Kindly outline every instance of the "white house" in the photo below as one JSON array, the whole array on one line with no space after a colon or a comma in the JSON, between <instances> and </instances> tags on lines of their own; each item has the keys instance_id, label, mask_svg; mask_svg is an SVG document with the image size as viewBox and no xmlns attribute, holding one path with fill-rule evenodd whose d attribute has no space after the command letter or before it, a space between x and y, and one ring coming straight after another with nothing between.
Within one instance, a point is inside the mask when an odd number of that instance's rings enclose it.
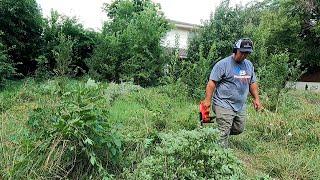
<instances>
[{"instance_id":1,"label":"white house","mask_svg":"<svg viewBox=\"0 0 320 180\"><path fill-rule=\"evenodd\" d=\"M174 28L169 32L167 34L163 40L163 44L162 45L169 48L175 48L177 44L178 43L180 51L179 53L181 58L186 58L186 50L188 46L188 39L191 35L192 37L192 32L194 29L199 27L199 25L192 24L178 21L173 20L169 20L170 23L174 25Z\"/></svg>"}]
</instances>

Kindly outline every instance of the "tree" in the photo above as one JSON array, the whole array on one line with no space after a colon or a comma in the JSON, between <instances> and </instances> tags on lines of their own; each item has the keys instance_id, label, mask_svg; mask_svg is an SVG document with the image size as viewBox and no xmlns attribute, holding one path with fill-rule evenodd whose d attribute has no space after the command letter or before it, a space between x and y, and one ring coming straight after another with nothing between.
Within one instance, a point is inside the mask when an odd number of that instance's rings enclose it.
<instances>
[{"instance_id":1,"label":"tree","mask_svg":"<svg viewBox=\"0 0 320 180\"><path fill-rule=\"evenodd\" d=\"M263 10L260 14L261 22L258 27L253 29L252 31L258 43L257 45L262 47L267 48L267 55L287 51L289 52L290 61L296 59L300 60L302 70L307 69L311 72L320 68L320 62L317 60L320 55L320 40L319 21L320 15L319 6L319 2L314 0L274 0L272 1L266 1L262 3L264 6Z\"/></svg>"},{"instance_id":2,"label":"tree","mask_svg":"<svg viewBox=\"0 0 320 180\"><path fill-rule=\"evenodd\" d=\"M93 31L84 29L77 19L73 17L72 18L65 16L61 15L56 11L51 11L51 16L47 19L45 19L43 37L45 44L42 50L42 56L46 60L43 62L43 58L38 58L38 63L39 67L47 67L48 72L52 73L57 66L57 55L56 51L57 47L63 48L65 41L63 37L67 38L67 41L72 41L72 46L70 50L67 51L71 54L67 55L70 61L69 67L60 67L63 68L69 68L74 72L73 75L80 75L88 69L85 63L85 59L90 57L96 43L97 38L97 34ZM79 69L83 71L78 72ZM41 64L45 63L45 65Z\"/></svg>"},{"instance_id":3,"label":"tree","mask_svg":"<svg viewBox=\"0 0 320 180\"><path fill-rule=\"evenodd\" d=\"M281 1L274 1L268 5L260 12L260 21L258 25L253 27L252 31L253 37L256 41L255 46L255 52L252 59L256 59L257 70L257 74L259 78L259 82L263 97L265 108L275 111L277 110L278 101L283 91L286 90L286 83L289 81L296 81L302 73L300 61L299 61L301 50L305 49L299 36L300 30L300 23L298 18L287 13L288 7L284 5Z\"/></svg>"},{"instance_id":4,"label":"tree","mask_svg":"<svg viewBox=\"0 0 320 180\"><path fill-rule=\"evenodd\" d=\"M149 0L118 0L108 5L106 5L105 10L112 21L105 23L100 39L92 57L87 62L88 67L89 65L91 75L95 75L96 78L105 79L118 82L124 80L133 80L134 82L143 86L147 86L157 84L158 80L162 75L165 61L163 57L163 49L160 45L161 39L169 29L169 24L162 13L160 11L160 7Z\"/></svg>"},{"instance_id":5,"label":"tree","mask_svg":"<svg viewBox=\"0 0 320 180\"><path fill-rule=\"evenodd\" d=\"M209 20L205 21L203 25L195 31L195 35L190 39L188 50L187 49L188 58L181 67L182 68L181 81L188 85L189 94L193 97L199 99L203 98L206 84L211 70L213 66L218 60L231 54L233 45L236 40L242 37L244 24L243 11L244 11L242 7L236 7L234 8L229 6L229 0L225 0L220 4L216 10L214 15Z\"/></svg>"},{"instance_id":6,"label":"tree","mask_svg":"<svg viewBox=\"0 0 320 180\"><path fill-rule=\"evenodd\" d=\"M292 7L289 2L296 4L293 0L282 0L266 1L259 3L253 3L243 7L229 7L229 0L224 0L217 9L214 15L210 20L205 22L204 26L201 28L190 42L188 53L190 58L191 64L195 65L201 61L201 54L209 61L211 61L211 67L218 60L231 54L233 42L241 37L251 37L254 43L254 52L249 59L253 61L255 65L261 86L261 90L265 97L264 101L270 100L267 108L275 111L279 95L285 87L287 81L297 79L301 73L300 65L301 51L305 50L303 43L299 35L301 31L299 18L290 14L288 8ZM187 83L193 90L197 88L192 86L193 83Z\"/></svg>"},{"instance_id":7,"label":"tree","mask_svg":"<svg viewBox=\"0 0 320 180\"><path fill-rule=\"evenodd\" d=\"M318 59L320 55L320 22L319 24L320 16L320 2L317 0L287 0L281 4L284 8L284 12L290 16L297 19L300 26L299 29L299 37L301 41L299 45L301 51L297 51L297 58L300 59L303 67L308 69L309 72L315 71L320 69L320 63Z\"/></svg>"},{"instance_id":8,"label":"tree","mask_svg":"<svg viewBox=\"0 0 320 180\"><path fill-rule=\"evenodd\" d=\"M243 11L243 8L238 6L234 8L229 6L229 0L224 0L217 8L213 16L209 20L204 22L203 26L196 33L196 34L190 41L188 49L188 56L190 60L194 62L199 60L200 56L200 46L203 46L203 55L206 59L208 57L210 50L214 43L216 48L218 57L222 58L228 55L232 52L232 47L236 40L242 37L243 35L244 20L242 15ZM213 58L212 61L216 61Z\"/></svg>"},{"instance_id":9,"label":"tree","mask_svg":"<svg viewBox=\"0 0 320 180\"><path fill-rule=\"evenodd\" d=\"M42 28L43 20L41 15L40 10L35 0L0 0L0 29L4 34L1 38L3 43L8 49L8 54L10 59L12 59L15 65L16 63L17 71L25 75L33 72L36 67L36 63L35 58L39 55L42 44L41 36L42 32Z\"/></svg>"},{"instance_id":10,"label":"tree","mask_svg":"<svg viewBox=\"0 0 320 180\"><path fill-rule=\"evenodd\" d=\"M71 73L70 68L71 70L72 58L72 54L73 56L72 49L74 45L74 41L71 40L70 37L67 37L63 34L59 34L59 44L55 47L54 48L53 53L56 64L55 63L54 73L55 71L56 75L61 76L69 75Z\"/></svg>"},{"instance_id":11,"label":"tree","mask_svg":"<svg viewBox=\"0 0 320 180\"><path fill-rule=\"evenodd\" d=\"M5 46L0 42L0 86L3 86L6 79L14 75L15 71L15 70L11 62L10 61L6 52ZM1 36L1 32L0 30L0 34Z\"/></svg>"}]
</instances>

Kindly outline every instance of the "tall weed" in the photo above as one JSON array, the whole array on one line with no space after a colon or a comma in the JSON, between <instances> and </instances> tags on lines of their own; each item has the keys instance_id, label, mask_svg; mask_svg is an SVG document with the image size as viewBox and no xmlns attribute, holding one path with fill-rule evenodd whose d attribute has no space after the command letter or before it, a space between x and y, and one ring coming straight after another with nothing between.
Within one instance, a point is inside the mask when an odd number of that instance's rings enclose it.
<instances>
[{"instance_id":1,"label":"tall weed","mask_svg":"<svg viewBox=\"0 0 320 180\"><path fill-rule=\"evenodd\" d=\"M104 96L109 96L105 92L103 86L89 79L86 84L78 84L70 88L66 87L60 87L61 92L60 101L55 106L49 107L45 105L39 107L30 112L28 123L31 133L30 138L36 143L31 143L31 147L27 148L25 154L27 155L23 161L15 166L14 170L17 175L26 174L30 177L34 177L33 172L36 171L39 177L56 177L61 178L78 176L77 172L82 172L85 174L99 173L101 177L110 177L109 173L107 169L116 165L117 158L121 152L122 143L119 135L112 128L108 119L108 110L110 107L110 100Z\"/></svg>"},{"instance_id":2,"label":"tall weed","mask_svg":"<svg viewBox=\"0 0 320 180\"><path fill-rule=\"evenodd\" d=\"M71 67L70 66L72 63L73 50L73 46L75 42L71 40L71 38L61 33L60 33L58 37L59 41L59 44L54 47L54 50L52 50L55 60L55 66L54 70L55 74L59 76L63 76L70 75L71 71Z\"/></svg>"}]
</instances>

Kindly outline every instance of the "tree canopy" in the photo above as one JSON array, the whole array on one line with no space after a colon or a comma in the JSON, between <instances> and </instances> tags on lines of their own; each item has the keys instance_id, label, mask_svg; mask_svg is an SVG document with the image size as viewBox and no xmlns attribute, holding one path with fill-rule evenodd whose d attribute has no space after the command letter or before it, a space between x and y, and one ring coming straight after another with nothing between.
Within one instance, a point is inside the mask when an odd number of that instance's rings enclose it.
<instances>
[{"instance_id":1,"label":"tree canopy","mask_svg":"<svg viewBox=\"0 0 320 180\"><path fill-rule=\"evenodd\" d=\"M4 33L1 37L3 44L8 48L8 52L9 58L13 60L16 65L18 72L25 74L31 73L35 70L36 66L35 58L39 56L41 47L43 43L43 39L41 37L43 30L43 20L41 12L35 0L21 0L17 1L11 0L0 0L0 30Z\"/></svg>"},{"instance_id":2,"label":"tree canopy","mask_svg":"<svg viewBox=\"0 0 320 180\"><path fill-rule=\"evenodd\" d=\"M111 21L105 23L97 47L94 51L92 58L87 61L91 74L103 79L107 79L113 81L131 80L143 86L156 85L163 72L163 67L165 63L165 59L163 57L163 49L160 44L161 40L169 29L170 27L168 22L160 11L160 7L149 0L118 0L110 4L106 4L105 10L111 19Z\"/></svg>"}]
</instances>

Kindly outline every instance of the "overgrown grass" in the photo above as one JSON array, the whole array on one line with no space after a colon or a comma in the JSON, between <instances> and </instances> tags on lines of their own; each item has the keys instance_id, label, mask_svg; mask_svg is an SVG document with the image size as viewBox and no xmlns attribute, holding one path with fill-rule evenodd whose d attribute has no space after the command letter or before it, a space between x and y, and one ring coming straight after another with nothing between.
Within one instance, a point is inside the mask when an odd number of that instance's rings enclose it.
<instances>
[{"instance_id":1,"label":"overgrown grass","mask_svg":"<svg viewBox=\"0 0 320 180\"><path fill-rule=\"evenodd\" d=\"M320 158L319 152L320 144L320 94L308 91L290 91L281 96L280 103L277 112L273 113L268 111L260 112L256 112L250 107L247 114L249 114L245 133L233 139L233 144L239 157L244 160L249 175L265 174L277 179L320 179L320 174L318 170L320 166L319 162Z\"/></svg>"},{"instance_id":2,"label":"overgrown grass","mask_svg":"<svg viewBox=\"0 0 320 180\"><path fill-rule=\"evenodd\" d=\"M121 173L125 167L130 169L132 162L139 162L148 155L149 148L145 148L145 143L160 132L175 131L181 129L193 129L197 126L197 122L193 120L196 113L191 112L190 108L196 110L196 106L189 103L185 94L180 92L180 86L165 86L160 88L144 89L129 83L117 84L96 83L91 80L76 81L63 78L42 82L37 82L31 79L21 82L14 82L2 91L0 98L2 99L1 110L2 127L1 132L1 173L4 178L41 178L86 177L110 177ZM109 158L115 155L117 159ZM121 151L116 149L121 147ZM105 173L101 173L104 168Z\"/></svg>"},{"instance_id":3,"label":"overgrown grass","mask_svg":"<svg viewBox=\"0 0 320 180\"><path fill-rule=\"evenodd\" d=\"M80 80L58 79L42 82L38 82L30 79L25 81L11 82L0 93L1 126L0 131L0 178L6 179L27 178L35 179L44 178L61 178L65 176L71 178L101 178L105 177L117 179L166 177L171 178L201 178L206 174L211 177L219 177L212 174L205 173L206 168L195 168L194 164L204 158L209 162L233 163L238 161L222 161L223 157L230 157L234 154L241 160L245 170L241 170L242 166L236 163L230 166L234 171L220 171L244 174L245 179L319 179L320 157L319 153L320 147L320 94L302 91L291 91L282 95L276 112L257 112L249 105L246 131L242 134L231 139L231 151L222 149L204 142L216 140L214 134L209 138L200 133L198 119L198 104L188 98L186 89L182 84L170 85L145 89L129 83L119 84L96 83L86 79ZM161 172L146 168L152 166L160 166ZM103 123L104 133L100 133L99 128ZM167 166L158 165L169 160ZM221 157L219 162L210 158ZM58 126L57 122L64 122L62 126ZM197 136L203 136L201 143ZM190 149L194 149L199 154L195 154ZM174 169L179 169L179 173L174 173ZM116 159L111 158L112 154L116 155ZM216 164L212 167L223 167ZM76 121L82 123L69 124ZM102 146L94 145L107 143ZM181 164L176 161L187 162ZM57 118L61 121L52 121ZM77 154L72 150L77 149ZM77 134L79 130L83 134ZM212 148L216 151L208 151ZM209 164L201 164L210 167Z\"/></svg>"}]
</instances>

